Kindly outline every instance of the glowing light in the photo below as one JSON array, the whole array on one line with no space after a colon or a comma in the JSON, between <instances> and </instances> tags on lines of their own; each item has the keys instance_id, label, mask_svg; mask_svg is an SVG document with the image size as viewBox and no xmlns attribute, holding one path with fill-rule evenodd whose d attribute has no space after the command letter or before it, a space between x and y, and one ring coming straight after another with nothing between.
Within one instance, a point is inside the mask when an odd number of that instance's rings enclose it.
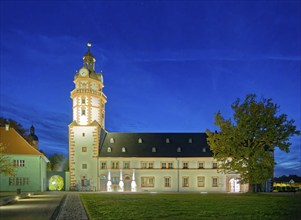
<instances>
[{"instance_id":1,"label":"glowing light","mask_svg":"<svg viewBox=\"0 0 301 220\"><path fill-rule=\"evenodd\" d=\"M64 187L64 180L61 176L57 175L52 176L49 180L49 189L50 191L54 190L59 191L63 189Z\"/></svg>"},{"instance_id":2,"label":"glowing light","mask_svg":"<svg viewBox=\"0 0 301 220\"><path fill-rule=\"evenodd\" d=\"M91 47L92 45L89 41L87 44L88 47Z\"/></svg>"}]
</instances>

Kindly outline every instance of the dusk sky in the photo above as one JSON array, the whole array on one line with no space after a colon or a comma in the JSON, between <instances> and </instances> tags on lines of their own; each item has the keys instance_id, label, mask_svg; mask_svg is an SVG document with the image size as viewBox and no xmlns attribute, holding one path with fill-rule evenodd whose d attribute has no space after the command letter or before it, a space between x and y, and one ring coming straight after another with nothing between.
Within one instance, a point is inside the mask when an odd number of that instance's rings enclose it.
<instances>
[{"instance_id":1,"label":"dusk sky","mask_svg":"<svg viewBox=\"0 0 301 220\"><path fill-rule=\"evenodd\" d=\"M105 91L107 98L105 129L113 132L203 132L207 129L218 130L214 125L214 113L220 111L225 118L233 117L231 105L237 98L245 99L246 94L254 93L261 97L270 98L280 106L280 113L288 114L288 119L294 119L298 130L301 130L300 78L301 66L301 1L61 1L1 1L0 70L0 117L11 118L19 122L27 129L33 124L40 141L38 146L49 155L55 153L68 154L68 126L72 121L72 107L70 93L74 87L73 81L76 70L81 69L83 56L87 51L87 41L92 43L91 51L96 59L96 72L103 72ZM275 155L276 161L275 176L293 174L301 175L301 138L295 136L290 139L292 143L290 154L276 150Z\"/></svg>"}]
</instances>

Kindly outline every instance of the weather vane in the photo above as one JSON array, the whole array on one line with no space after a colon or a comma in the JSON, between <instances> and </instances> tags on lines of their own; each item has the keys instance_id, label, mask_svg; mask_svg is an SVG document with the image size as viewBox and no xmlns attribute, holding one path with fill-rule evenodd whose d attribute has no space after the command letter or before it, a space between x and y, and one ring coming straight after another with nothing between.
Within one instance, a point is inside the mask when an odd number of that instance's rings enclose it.
<instances>
[{"instance_id":1,"label":"weather vane","mask_svg":"<svg viewBox=\"0 0 301 220\"><path fill-rule=\"evenodd\" d=\"M91 47L92 45L89 41L87 44L88 47Z\"/></svg>"}]
</instances>

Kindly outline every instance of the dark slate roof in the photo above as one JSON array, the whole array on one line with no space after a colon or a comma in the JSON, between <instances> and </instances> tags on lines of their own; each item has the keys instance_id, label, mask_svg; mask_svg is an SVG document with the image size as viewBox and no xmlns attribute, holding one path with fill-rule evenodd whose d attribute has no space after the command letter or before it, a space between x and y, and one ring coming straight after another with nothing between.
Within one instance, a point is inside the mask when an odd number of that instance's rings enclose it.
<instances>
[{"instance_id":1,"label":"dark slate roof","mask_svg":"<svg viewBox=\"0 0 301 220\"><path fill-rule=\"evenodd\" d=\"M103 130L101 131L100 137L99 156L102 157L212 157L212 153L207 143L206 138L207 137L205 133L109 133ZM142 144L138 142L139 138L143 139L142 140ZM114 141L114 143L110 143L111 137ZM166 143L167 138L169 139L170 143ZM193 143L189 143L189 139L191 139ZM108 152L108 148L111 148L111 152ZM155 148L156 152L153 152L153 148ZM203 152L204 147L207 151ZM123 147L126 150L123 153ZM180 153L178 151L180 147Z\"/></svg>"}]
</instances>

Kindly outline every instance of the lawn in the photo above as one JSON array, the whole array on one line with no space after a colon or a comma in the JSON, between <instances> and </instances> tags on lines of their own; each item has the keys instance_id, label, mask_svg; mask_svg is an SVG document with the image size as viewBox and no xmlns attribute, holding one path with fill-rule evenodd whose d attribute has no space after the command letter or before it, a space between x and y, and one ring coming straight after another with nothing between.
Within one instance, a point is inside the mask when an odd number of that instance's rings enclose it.
<instances>
[{"instance_id":1,"label":"lawn","mask_svg":"<svg viewBox=\"0 0 301 220\"><path fill-rule=\"evenodd\" d=\"M184 194L180 193L166 194L161 193L153 194L141 194L135 193L131 194L113 193L105 193L103 194L81 194L82 201L90 219L195 219L272 219L301 219L301 195L299 194L209 194Z\"/></svg>"}]
</instances>

